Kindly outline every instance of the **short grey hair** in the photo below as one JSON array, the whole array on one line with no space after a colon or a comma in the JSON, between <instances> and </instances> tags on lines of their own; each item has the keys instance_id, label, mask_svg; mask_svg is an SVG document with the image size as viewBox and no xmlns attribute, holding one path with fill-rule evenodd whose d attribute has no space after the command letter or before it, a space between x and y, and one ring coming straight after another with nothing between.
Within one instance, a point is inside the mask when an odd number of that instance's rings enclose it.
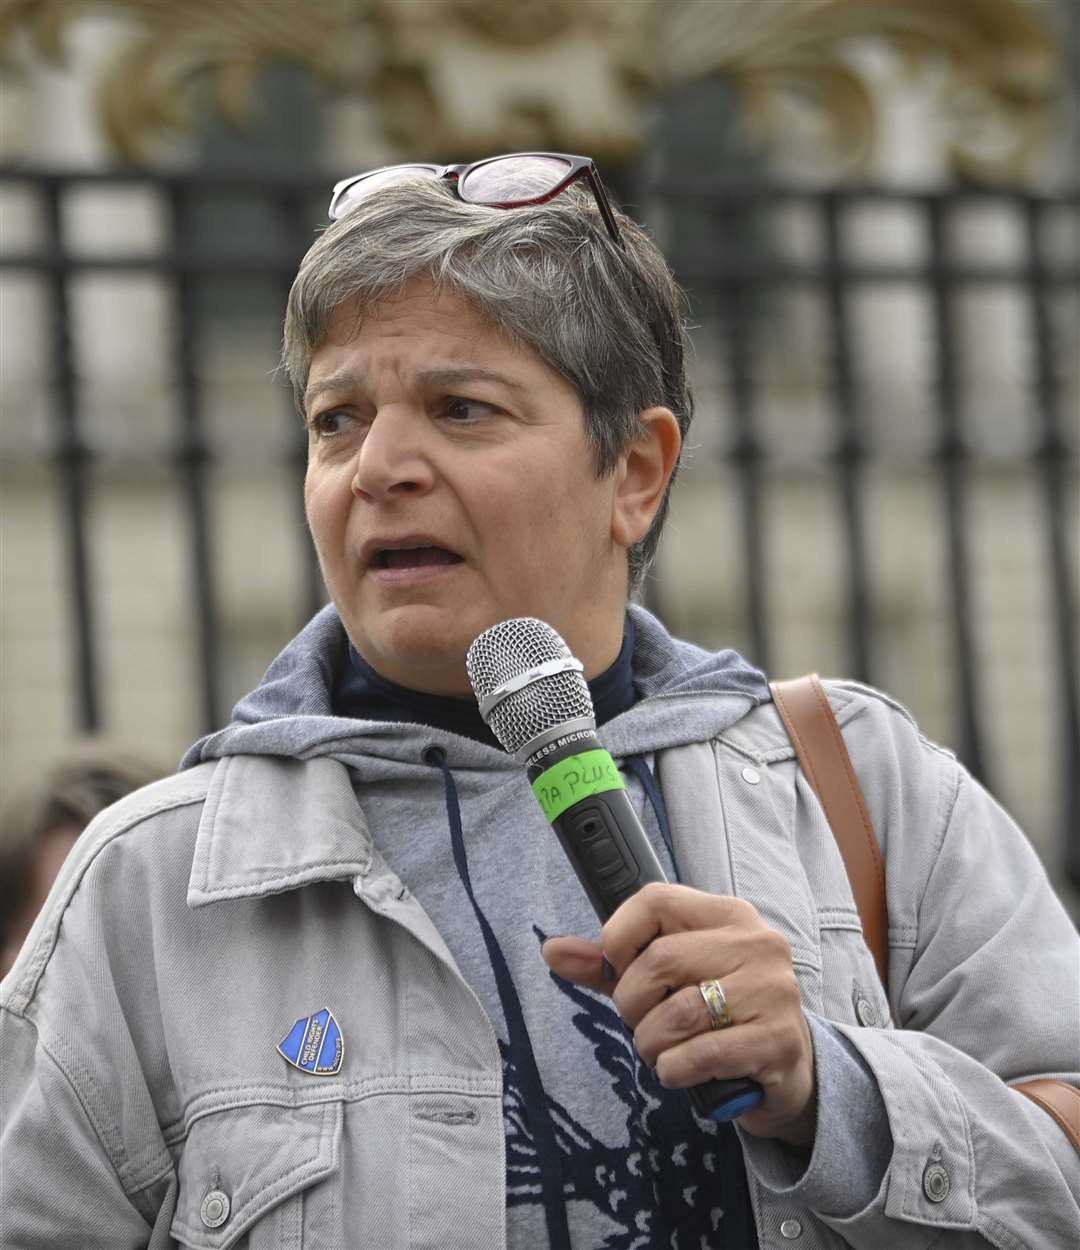
<instances>
[{"instance_id":1,"label":"short grey hair","mask_svg":"<svg viewBox=\"0 0 1080 1250\"><path fill-rule=\"evenodd\" d=\"M545 205L508 210L462 203L445 182L428 178L380 188L327 228L305 255L289 294L282 359L301 413L312 355L324 340L335 311L343 304L355 304L358 316L422 276L462 297L499 331L527 346L576 388L598 477L613 471L621 454L642 431L640 413L653 406L666 406L675 414L685 443L694 407L685 372L686 333L681 314L682 295L659 249L640 226L616 210L622 246L611 240L589 192L575 186ZM648 534L629 551L629 590L637 591L654 556L668 511L670 484Z\"/></svg>"}]
</instances>

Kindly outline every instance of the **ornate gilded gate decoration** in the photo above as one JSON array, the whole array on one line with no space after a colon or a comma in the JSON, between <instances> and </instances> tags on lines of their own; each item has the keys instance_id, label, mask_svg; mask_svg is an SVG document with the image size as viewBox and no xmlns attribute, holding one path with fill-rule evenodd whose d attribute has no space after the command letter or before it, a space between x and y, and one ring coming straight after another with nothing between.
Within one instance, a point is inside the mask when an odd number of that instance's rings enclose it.
<instances>
[{"instance_id":1,"label":"ornate gilded gate decoration","mask_svg":"<svg viewBox=\"0 0 1080 1250\"><path fill-rule=\"evenodd\" d=\"M608 163L632 158L643 132L642 112L652 99L684 84L719 76L737 89L746 123L768 143L779 143L792 115L780 103L795 99L820 122L822 157L839 169L856 168L871 150L875 129L874 97L850 50L859 40L885 44L915 65L940 64L948 85L940 139L954 168L1021 176L1043 132L1059 74L1047 0L615 0L0 0L0 51L12 65L16 32L27 32L39 52L62 61L65 33L79 20L102 12L128 19L132 28L98 86L102 124L115 153L131 161L144 158L151 138L185 126L187 90L197 78L212 81L219 112L241 127L249 117L260 67L281 59L304 65L334 94L357 93L376 100L384 131L403 151L468 156L531 147L587 151Z\"/></svg>"}]
</instances>

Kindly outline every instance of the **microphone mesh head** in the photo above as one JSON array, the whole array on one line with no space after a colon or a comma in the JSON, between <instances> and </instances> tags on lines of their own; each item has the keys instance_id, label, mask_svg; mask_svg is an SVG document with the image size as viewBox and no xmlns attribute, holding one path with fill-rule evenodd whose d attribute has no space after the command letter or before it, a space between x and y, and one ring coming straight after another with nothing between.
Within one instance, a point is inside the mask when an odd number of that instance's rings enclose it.
<instances>
[{"instance_id":1,"label":"microphone mesh head","mask_svg":"<svg viewBox=\"0 0 1080 1250\"><path fill-rule=\"evenodd\" d=\"M487 718L488 725L505 750L514 754L542 733L568 721L594 715L590 693L582 673L570 670L546 676L509 695L493 708ZM536 618L513 618L491 627L474 639L467 656L467 671L477 700L481 702L506 682L543 663L572 657L566 643L550 625Z\"/></svg>"}]
</instances>

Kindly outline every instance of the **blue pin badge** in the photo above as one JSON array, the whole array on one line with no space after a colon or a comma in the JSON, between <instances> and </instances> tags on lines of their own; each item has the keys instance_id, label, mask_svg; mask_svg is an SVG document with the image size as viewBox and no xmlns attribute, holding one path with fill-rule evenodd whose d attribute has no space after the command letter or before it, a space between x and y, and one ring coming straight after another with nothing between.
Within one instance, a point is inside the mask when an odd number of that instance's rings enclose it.
<instances>
[{"instance_id":1,"label":"blue pin badge","mask_svg":"<svg viewBox=\"0 0 1080 1250\"><path fill-rule=\"evenodd\" d=\"M309 1016L298 1018L289 1033L277 1047L280 1054L293 1066L303 1072L313 1075L336 1075L341 1068L343 1055L343 1039L337 1022L329 1009L324 1008Z\"/></svg>"}]
</instances>

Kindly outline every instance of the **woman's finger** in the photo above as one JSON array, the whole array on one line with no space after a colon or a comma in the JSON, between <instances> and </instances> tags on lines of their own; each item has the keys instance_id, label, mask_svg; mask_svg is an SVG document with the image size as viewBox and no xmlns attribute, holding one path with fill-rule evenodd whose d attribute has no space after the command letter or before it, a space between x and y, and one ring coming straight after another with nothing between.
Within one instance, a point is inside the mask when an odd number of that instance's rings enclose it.
<instances>
[{"instance_id":1,"label":"woman's finger","mask_svg":"<svg viewBox=\"0 0 1080 1250\"><path fill-rule=\"evenodd\" d=\"M614 987L614 972L604 955L603 948L597 943L573 935L548 938L541 947L542 957L552 971L564 979L598 992L610 995Z\"/></svg>"},{"instance_id":2,"label":"woman's finger","mask_svg":"<svg viewBox=\"0 0 1080 1250\"><path fill-rule=\"evenodd\" d=\"M692 931L719 929L731 926L749 927L764 925L752 904L730 896L715 895L680 885L651 883L624 902L603 927L601 938L604 953L620 975L656 937Z\"/></svg>"},{"instance_id":3,"label":"woman's finger","mask_svg":"<svg viewBox=\"0 0 1080 1250\"><path fill-rule=\"evenodd\" d=\"M613 996L621 1015L634 1028L655 1006L684 988L714 977L726 978L756 958L761 939L759 931L729 928L660 935L623 971Z\"/></svg>"},{"instance_id":4,"label":"woman's finger","mask_svg":"<svg viewBox=\"0 0 1080 1250\"><path fill-rule=\"evenodd\" d=\"M699 984L693 984L675 992L653 1008L639 1023L634 1031L635 1046L644 1061L652 1067L656 1067L659 1056L665 1051L698 1035L715 1030ZM741 1007L736 1012L736 1004L746 1004L749 982L744 973L725 978L721 986L728 1005L730 1023L728 1028L744 1024L749 1017Z\"/></svg>"},{"instance_id":5,"label":"woman's finger","mask_svg":"<svg viewBox=\"0 0 1080 1250\"><path fill-rule=\"evenodd\" d=\"M697 1035L719 1031L727 1032L751 1024L760 1024L767 1030L775 1025L782 1030L788 1020L802 1015L798 986L792 969L778 961L749 963L721 978L704 978L657 1003L635 1026L635 1044L642 1057L654 1067L661 1053ZM710 980L717 981L725 1002L727 1023L717 1029L706 1003L700 984Z\"/></svg>"}]
</instances>

